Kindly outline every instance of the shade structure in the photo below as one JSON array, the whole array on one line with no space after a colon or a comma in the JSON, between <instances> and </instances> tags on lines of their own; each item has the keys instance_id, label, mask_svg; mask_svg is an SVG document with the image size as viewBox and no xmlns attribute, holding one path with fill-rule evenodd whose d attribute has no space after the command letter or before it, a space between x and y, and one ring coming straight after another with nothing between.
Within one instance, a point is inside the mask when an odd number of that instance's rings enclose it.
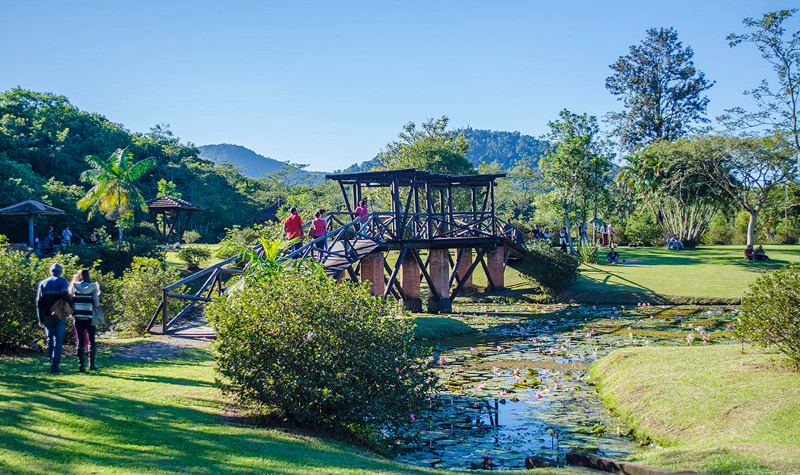
<instances>
[{"instance_id":1,"label":"shade structure","mask_svg":"<svg viewBox=\"0 0 800 475\"><path fill-rule=\"evenodd\" d=\"M202 207L181 199L163 196L146 202L149 212L156 225L156 228L163 244L181 241L192 212L206 210ZM160 215L162 217L160 224L157 218ZM182 216L186 218L181 220Z\"/></svg>"},{"instance_id":2,"label":"shade structure","mask_svg":"<svg viewBox=\"0 0 800 475\"><path fill-rule=\"evenodd\" d=\"M28 216L28 243L31 248L34 244L34 235L33 216L65 214L63 210L50 206L34 200L27 200L22 202L0 209L0 215L11 216Z\"/></svg>"}]
</instances>

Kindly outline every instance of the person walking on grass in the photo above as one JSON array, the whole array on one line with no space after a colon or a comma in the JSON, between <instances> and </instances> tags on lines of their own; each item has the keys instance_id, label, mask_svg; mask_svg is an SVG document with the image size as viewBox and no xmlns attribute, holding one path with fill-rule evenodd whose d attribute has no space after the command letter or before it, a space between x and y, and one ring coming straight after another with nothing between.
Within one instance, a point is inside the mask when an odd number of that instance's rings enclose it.
<instances>
[{"instance_id":1,"label":"person walking on grass","mask_svg":"<svg viewBox=\"0 0 800 475\"><path fill-rule=\"evenodd\" d=\"M326 210L324 209L320 209L314 214L315 218L311 224L312 228L311 233L311 237L315 240L324 236L327 232ZM327 250L327 238L314 243L315 247L320 250L320 257L321 255L321 251Z\"/></svg>"},{"instance_id":2,"label":"person walking on grass","mask_svg":"<svg viewBox=\"0 0 800 475\"><path fill-rule=\"evenodd\" d=\"M562 227L559 233L559 245L562 251L562 252L567 253L568 237L566 227Z\"/></svg>"},{"instance_id":3,"label":"person walking on grass","mask_svg":"<svg viewBox=\"0 0 800 475\"><path fill-rule=\"evenodd\" d=\"M291 247L291 252L297 251L302 247L303 233L302 226L303 222L295 206L290 209L290 215L285 219L283 224L285 237L290 240L295 239L299 240Z\"/></svg>"},{"instance_id":4,"label":"person walking on grass","mask_svg":"<svg viewBox=\"0 0 800 475\"><path fill-rule=\"evenodd\" d=\"M68 292L69 282L63 276L63 267L57 263L50 265L51 276L42 280L38 285L35 299L37 318L40 327L44 329L47 341L50 366L51 373L61 373L60 364L62 353L66 322L66 318L71 311L72 299Z\"/></svg>"},{"instance_id":5,"label":"person walking on grass","mask_svg":"<svg viewBox=\"0 0 800 475\"><path fill-rule=\"evenodd\" d=\"M99 284L91 280L89 270L84 268L75 274L68 290L73 300L73 316L78 338L78 347L77 354L79 361L79 372L86 372L86 354L84 349L87 345L86 337L88 336L88 341L90 370L97 370L96 359L97 350L96 343L96 327L97 321L95 315L100 306L99 298L100 292Z\"/></svg>"}]
</instances>

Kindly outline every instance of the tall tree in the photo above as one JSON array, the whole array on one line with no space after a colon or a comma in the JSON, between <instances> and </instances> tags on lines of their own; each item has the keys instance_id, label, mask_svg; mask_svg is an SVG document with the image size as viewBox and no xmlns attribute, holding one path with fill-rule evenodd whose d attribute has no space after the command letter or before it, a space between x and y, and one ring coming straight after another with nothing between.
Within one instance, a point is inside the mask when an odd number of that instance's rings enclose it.
<instances>
[{"instance_id":1,"label":"tall tree","mask_svg":"<svg viewBox=\"0 0 800 475\"><path fill-rule=\"evenodd\" d=\"M755 228L758 216L766 203L770 193L775 187L788 182L796 176L797 170L792 151L785 142L774 136L768 137L727 138L717 137L708 139L714 151L706 157L708 173L724 191L745 211L750 215L747 232L747 244L752 245L754 241Z\"/></svg>"},{"instance_id":2,"label":"tall tree","mask_svg":"<svg viewBox=\"0 0 800 475\"><path fill-rule=\"evenodd\" d=\"M593 195L605 182L605 177L610 167L610 158L606 152L607 144L599 138L599 128L596 117L575 114L565 109L559 113L559 120L548 122L550 132L547 137L554 146L539 160L539 167L546 181L553 189L553 193L564 208L564 222L568 231L570 250L574 252L570 229L569 215L570 209L579 197Z\"/></svg>"},{"instance_id":3,"label":"tall tree","mask_svg":"<svg viewBox=\"0 0 800 475\"><path fill-rule=\"evenodd\" d=\"M147 211L143 196L134 183L138 179L156 167L156 161L152 157L144 159L134 163L132 153L126 149L117 149L109 158L105 159L92 155L86 157L86 161L92 168L83 172L81 176L81 180L94 186L77 203L78 208L82 210L90 209L89 220L98 211L103 212L109 218L116 221L119 229L119 240L123 240L124 228L132 223L135 207Z\"/></svg>"},{"instance_id":4,"label":"tall tree","mask_svg":"<svg viewBox=\"0 0 800 475\"><path fill-rule=\"evenodd\" d=\"M756 89L744 92L753 98L759 110L755 112L749 112L742 108L729 109L721 119L731 128L770 127L775 134L787 136L795 152L798 165L800 168L800 125L798 121L798 110L800 99L800 30L788 35L784 24L798 9L792 9L765 13L762 19L745 18L743 24L752 31L745 34L732 34L727 37L732 47L745 43L753 43L776 73L778 86L773 88L765 78Z\"/></svg>"},{"instance_id":5,"label":"tall tree","mask_svg":"<svg viewBox=\"0 0 800 475\"><path fill-rule=\"evenodd\" d=\"M418 129L415 123L411 122L404 126L404 130L399 135L397 140L387 145L387 151L379 156L380 165L385 169L393 169L414 168L434 173L452 174L456 175L473 173L474 169L465 156L470 146L462 134L446 130L449 120L446 115L438 119L430 119Z\"/></svg>"},{"instance_id":6,"label":"tall tree","mask_svg":"<svg viewBox=\"0 0 800 475\"><path fill-rule=\"evenodd\" d=\"M709 99L702 93L713 86L714 82L707 81L704 74L696 69L692 61L693 53L691 47L684 47L678 39L678 32L672 28L652 28L647 31L647 37L638 45L631 46L628 54L619 58L610 68L615 72L606 79L606 87L624 103L625 111L609 114L609 118L615 127L614 132L620 139L622 147L632 152L650 143L662 140L672 140L688 134L695 130L695 124L709 121L704 117Z\"/></svg>"}]
</instances>

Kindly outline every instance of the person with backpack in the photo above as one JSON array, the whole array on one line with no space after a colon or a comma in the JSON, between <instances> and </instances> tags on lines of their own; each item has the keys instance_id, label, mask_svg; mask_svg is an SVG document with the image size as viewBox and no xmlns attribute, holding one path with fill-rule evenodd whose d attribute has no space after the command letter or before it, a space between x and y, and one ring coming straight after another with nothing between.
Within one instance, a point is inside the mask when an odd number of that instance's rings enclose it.
<instances>
[{"instance_id":1,"label":"person with backpack","mask_svg":"<svg viewBox=\"0 0 800 475\"><path fill-rule=\"evenodd\" d=\"M86 372L86 354L85 349L88 335L90 371L97 370L96 359L97 350L95 338L97 321L95 316L100 306L99 298L100 292L99 284L91 280L89 270L85 268L75 274L69 288L69 292L73 300L73 316L78 338L78 345L77 354L79 361L79 372Z\"/></svg>"},{"instance_id":2,"label":"person with backpack","mask_svg":"<svg viewBox=\"0 0 800 475\"><path fill-rule=\"evenodd\" d=\"M63 276L63 267L57 263L53 263L50 267L51 276L41 281L38 285L35 299L37 318L40 327L44 329L47 341L51 373L61 373L60 365L66 324L66 318L72 311L72 298L68 293L69 283Z\"/></svg>"}]
</instances>

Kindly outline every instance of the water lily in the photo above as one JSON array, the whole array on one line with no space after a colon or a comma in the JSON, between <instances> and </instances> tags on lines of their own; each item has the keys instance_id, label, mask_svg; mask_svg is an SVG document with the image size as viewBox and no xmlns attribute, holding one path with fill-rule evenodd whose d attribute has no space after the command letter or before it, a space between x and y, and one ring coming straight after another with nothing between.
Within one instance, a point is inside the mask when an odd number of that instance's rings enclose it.
<instances>
[{"instance_id":1,"label":"water lily","mask_svg":"<svg viewBox=\"0 0 800 475\"><path fill-rule=\"evenodd\" d=\"M491 370L495 375L500 372L500 368L496 367L492 367Z\"/></svg>"},{"instance_id":2,"label":"water lily","mask_svg":"<svg viewBox=\"0 0 800 475\"><path fill-rule=\"evenodd\" d=\"M469 348L470 352L474 352L478 350L474 347L471 347Z\"/></svg>"},{"instance_id":3,"label":"water lily","mask_svg":"<svg viewBox=\"0 0 800 475\"><path fill-rule=\"evenodd\" d=\"M688 345L692 345L696 337L697 336L693 333L689 333L687 336L687 341Z\"/></svg>"},{"instance_id":4,"label":"water lily","mask_svg":"<svg viewBox=\"0 0 800 475\"><path fill-rule=\"evenodd\" d=\"M416 418L416 416L412 413L411 413L409 418L411 423L415 422Z\"/></svg>"},{"instance_id":5,"label":"water lily","mask_svg":"<svg viewBox=\"0 0 800 475\"><path fill-rule=\"evenodd\" d=\"M543 397L543 394L540 392L536 392L536 399L539 399Z\"/></svg>"},{"instance_id":6,"label":"water lily","mask_svg":"<svg viewBox=\"0 0 800 475\"><path fill-rule=\"evenodd\" d=\"M442 364L446 364L446 358L443 356L441 356L439 361L441 365Z\"/></svg>"}]
</instances>

